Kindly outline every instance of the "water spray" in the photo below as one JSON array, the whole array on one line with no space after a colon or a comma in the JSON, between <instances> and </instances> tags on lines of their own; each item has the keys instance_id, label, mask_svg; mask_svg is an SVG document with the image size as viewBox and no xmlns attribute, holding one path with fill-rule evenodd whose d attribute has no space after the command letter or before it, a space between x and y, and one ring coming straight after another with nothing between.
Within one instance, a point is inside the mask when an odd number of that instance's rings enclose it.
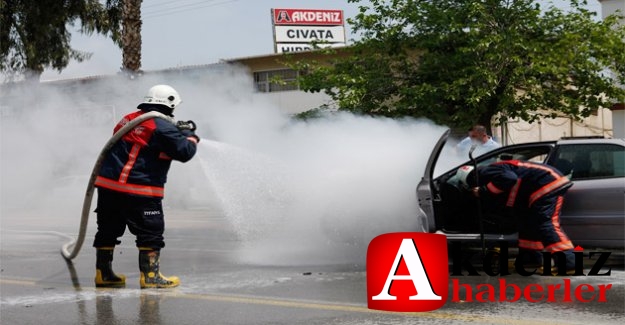
<instances>
[{"instance_id":1,"label":"water spray","mask_svg":"<svg viewBox=\"0 0 625 325\"><path fill-rule=\"evenodd\" d=\"M89 180L84 198L78 237L63 245L61 249L61 253L64 258L69 261L77 256L81 248L84 241L88 222L91 204L93 197L95 185L95 181L97 177L103 161L106 155L113 145L123 136L139 124L149 119L157 118L161 118L175 123L172 118L156 111L152 111L141 115L128 122L113 135L104 146L99 155L95 163ZM69 250L73 247L71 253Z\"/></svg>"}]
</instances>

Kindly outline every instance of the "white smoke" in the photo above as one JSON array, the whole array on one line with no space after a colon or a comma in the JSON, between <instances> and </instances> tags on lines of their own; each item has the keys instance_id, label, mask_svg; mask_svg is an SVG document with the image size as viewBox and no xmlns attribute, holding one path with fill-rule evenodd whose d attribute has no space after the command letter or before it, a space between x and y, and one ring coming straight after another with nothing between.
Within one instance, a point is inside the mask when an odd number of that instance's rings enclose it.
<instances>
[{"instance_id":1,"label":"white smoke","mask_svg":"<svg viewBox=\"0 0 625 325\"><path fill-rule=\"evenodd\" d=\"M134 110L149 87L160 82L173 85L184 100L175 113L177 119L196 121L201 139L197 157L186 165L174 164L167 185L165 203L167 209L197 209L216 204L231 224L243 245L240 257L245 262L264 263L317 262L345 261L348 257L363 263L367 244L375 236L388 232L416 230L418 210L415 189L431 151L444 129L426 120L373 118L340 113L306 121L296 120L283 114L263 96L253 92L253 85L247 74L235 68L223 68L205 72L201 77L186 75L148 75L133 81L122 77L108 78L87 84L44 85L35 89L7 89L2 108L1 201L3 223L7 222L7 212L28 209L54 211L57 223L75 224L89 174L103 145L111 135L112 127L120 117Z\"/></svg>"}]
</instances>

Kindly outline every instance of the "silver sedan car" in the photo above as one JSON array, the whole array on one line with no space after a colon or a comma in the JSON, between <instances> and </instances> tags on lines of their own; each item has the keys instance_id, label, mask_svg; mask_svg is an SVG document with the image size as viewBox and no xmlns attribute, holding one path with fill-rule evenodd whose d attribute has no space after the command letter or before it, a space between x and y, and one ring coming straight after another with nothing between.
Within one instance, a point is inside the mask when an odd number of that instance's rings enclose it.
<instances>
[{"instance_id":1,"label":"silver sedan car","mask_svg":"<svg viewBox=\"0 0 625 325\"><path fill-rule=\"evenodd\" d=\"M587 138L574 138L551 141L518 144L502 147L481 155L435 177L433 174L439 157L449 135L448 130L442 136L434 148L421 181L417 187L417 193L420 210L419 218L422 231L445 234L449 240L479 241L483 235L486 240L497 240L516 241L517 227L514 218L496 210L489 211L482 208L472 196L461 188L455 175L458 168L464 165L485 165L498 160L512 159L525 160L543 163L553 166L570 177L574 184L565 196L561 219L562 228L575 244L584 247L611 248L624 248L625 241L625 139Z\"/></svg>"}]
</instances>

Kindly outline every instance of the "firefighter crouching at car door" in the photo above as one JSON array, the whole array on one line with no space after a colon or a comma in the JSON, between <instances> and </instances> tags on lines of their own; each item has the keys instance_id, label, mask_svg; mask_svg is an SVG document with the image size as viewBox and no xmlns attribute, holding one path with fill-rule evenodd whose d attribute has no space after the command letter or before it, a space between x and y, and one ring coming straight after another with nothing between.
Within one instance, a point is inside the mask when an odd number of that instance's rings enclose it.
<instances>
[{"instance_id":1,"label":"firefighter crouching at car door","mask_svg":"<svg viewBox=\"0 0 625 325\"><path fill-rule=\"evenodd\" d=\"M177 276L167 277L161 275L159 265L160 251L164 246L164 219L162 202L167 174L173 159L183 162L189 161L195 154L199 137L194 134L195 125L192 121L173 123L173 110L182 102L180 96L172 87L165 85L157 85L149 89L142 103L137 106L139 110L125 116L114 128L114 133L131 120L147 112L156 111L172 118L172 120L156 118L146 120L127 133L113 146L105 157L95 183L98 191L97 209L97 231L93 245L96 249L96 272L95 281L96 287L123 287L125 283L125 276L115 273L112 269L113 252L116 245L122 243L117 239L124 234L126 226L136 237L136 245L139 250L140 288L166 288L178 286L180 282Z\"/></svg>"},{"instance_id":2,"label":"firefighter crouching at car door","mask_svg":"<svg viewBox=\"0 0 625 325\"><path fill-rule=\"evenodd\" d=\"M509 160L496 162L486 166L478 167L477 185L473 166L462 166L457 173L460 182L470 190L475 197L482 197L484 202L494 204L503 204L507 208L511 208L519 221L518 246L520 255L530 251L530 262L540 264L541 259L538 252L544 250L552 253L563 252L566 258L566 271L574 270L575 264L572 242L561 228L560 223L560 215L563 202L563 196L573 183L556 169L548 165L516 160Z\"/></svg>"}]
</instances>

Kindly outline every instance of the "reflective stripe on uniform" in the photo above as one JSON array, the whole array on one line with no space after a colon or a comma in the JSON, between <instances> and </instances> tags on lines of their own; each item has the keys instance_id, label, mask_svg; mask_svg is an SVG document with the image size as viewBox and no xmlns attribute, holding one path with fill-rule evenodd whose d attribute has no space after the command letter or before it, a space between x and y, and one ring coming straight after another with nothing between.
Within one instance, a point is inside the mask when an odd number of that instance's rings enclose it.
<instances>
[{"instance_id":1,"label":"reflective stripe on uniform","mask_svg":"<svg viewBox=\"0 0 625 325\"><path fill-rule=\"evenodd\" d=\"M572 243L566 234L562 231L560 226L559 219L560 212L563 202L563 197L559 196L553 213L551 217L551 222L554 228L554 230L560 240L559 242L550 245L546 247L546 251L554 252L572 249L574 248Z\"/></svg>"},{"instance_id":2,"label":"reflective stripe on uniform","mask_svg":"<svg viewBox=\"0 0 625 325\"><path fill-rule=\"evenodd\" d=\"M522 248L532 250L541 250L545 247L544 246L541 241L532 241L520 239L519 238L518 243L519 248Z\"/></svg>"},{"instance_id":3,"label":"reflective stripe on uniform","mask_svg":"<svg viewBox=\"0 0 625 325\"><path fill-rule=\"evenodd\" d=\"M124 183L110 179L99 176L95 180L95 185L99 187L109 189L115 191L144 196L157 197L164 197L164 188L160 187L134 184Z\"/></svg>"},{"instance_id":4,"label":"reflective stripe on uniform","mask_svg":"<svg viewBox=\"0 0 625 325\"><path fill-rule=\"evenodd\" d=\"M570 240L566 241L565 241L553 244L546 247L546 250L550 252L556 252L569 250L574 249L574 246Z\"/></svg>"},{"instance_id":5,"label":"reflective stripe on uniform","mask_svg":"<svg viewBox=\"0 0 625 325\"><path fill-rule=\"evenodd\" d=\"M138 144L134 144L132 147L128 157L128 160L122 169L121 174L120 172L119 182L122 183L126 183L127 180L131 170L135 163L139 153L141 146Z\"/></svg>"},{"instance_id":6,"label":"reflective stripe on uniform","mask_svg":"<svg viewBox=\"0 0 625 325\"><path fill-rule=\"evenodd\" d=\"M549 183L532 193L529 197L528 201L528 206L530 206L537 200L546 194L570 182L568 178L559 174L551 168L540 164L522 162L522 161L515 160L513 161L503 161L495 163L497 164L506 164L528 168L542 170L549 173L555 180ZM520 178L516 185L511 189L507 204L507 206L512 207L516 198L517 193L520 186Z\"/></svg>"},{"instance_id":7,"label":"reflective stripe on uniform","mask_svg":"<svg viewBox=\"0 0 625 325\"><path fill-rule=\"evenodd\" d=\"M559 177L559 178L544 186L539 189L531 194L529 198L529 206L530 206L538 199L548 193L564 185L569 182L568 178L564 177Z\"/></svg>"},{"instance_id":8,"label":"reflective stripe on uniform","mask_svg":"<svg viewBox=\"0 0 625 325\"><path fill-rule=\"evenodd\" d=\"M522 179L518 178L514 186L511 188L506 205L506 206L511 207L513 207L516 200L516 199L521 183Z\"/></svg>"},{"instance_id":9,"label":"reflective stripe on uniform","mask_svg":"<svg viewBox=\"0 0 625 325\"><path fill-rule=\"evenodd\" d=\"M545 171L549 173L556 179L562 177L552 169L548 167L538 164L525 163L520 161L515 165L528 168L532 168L539 169Z\"/></svg>"},{"instance_id":10,"label":"reflective stripe on uniform","mask_svg":"<svg viewBox=\"0 0 625 325\"><path fill-rule=\"evenodd\" d=\"M492 182L489 182L486 186L486 187L491 193L495 194L499 194L503 192L505 192L504 191L495 186Z\"/></svg>"}]
</instances>

